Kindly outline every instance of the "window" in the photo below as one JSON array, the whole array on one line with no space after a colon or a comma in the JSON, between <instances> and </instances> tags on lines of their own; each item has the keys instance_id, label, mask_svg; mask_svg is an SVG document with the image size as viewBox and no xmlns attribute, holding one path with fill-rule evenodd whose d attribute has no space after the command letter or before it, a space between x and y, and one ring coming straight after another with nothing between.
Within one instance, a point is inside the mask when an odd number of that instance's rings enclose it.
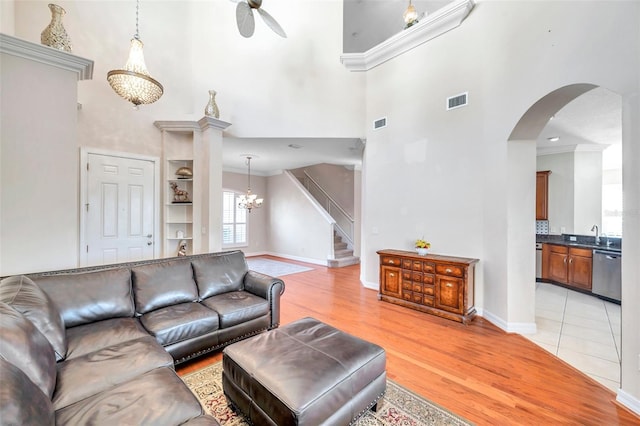
<instances>
[{"instance_id":1,"label":"window","mask_svg":"<svg viewBox=\"0 0 640 426\"><path fill-rule=\"evenodd\" d=\"M602 224L601 229L602 233L611 236L622 236L622 230L623 193L622 184L622 155L621 144L614 144L607 148L603 152L603 176L602 199Z\"/></svg>"},{"instance_id":2,"label":"window","mask_svg":"<svg viewBox=\"0 0 640 426\"><path fill-rule=\"evenodd\" d=\"M247 230L247 211L238 207L239 198L241 194L230 191L223 191L223 221L222 244L224 247L239 246L244 246L248 245Z\"/></svg>"}]
</instances>

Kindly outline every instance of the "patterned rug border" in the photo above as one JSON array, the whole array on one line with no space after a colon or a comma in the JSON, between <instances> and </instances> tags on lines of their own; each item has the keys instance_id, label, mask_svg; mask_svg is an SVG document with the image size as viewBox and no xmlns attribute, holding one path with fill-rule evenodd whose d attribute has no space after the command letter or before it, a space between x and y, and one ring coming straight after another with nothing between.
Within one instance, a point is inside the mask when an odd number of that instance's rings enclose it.
<instances>
[{"instance_id":1,"label":"patterned rug border","mask_svg":"<svg viewBox=\"0 0 640 426\"><path fill-rule=\"evenodd\" d=\"M436 403L387 378L387 391L378 407L377 412L369 411L358 420L357 426L470 426L474 424ZM194 394L201 404L206 412L214 416L222 426L243 426L248 424L244 418L231 410L222 390L220 375L222 370L222 361L217 361L198 370L181 376L183 380Z\"/></svg>"}]
</instances>

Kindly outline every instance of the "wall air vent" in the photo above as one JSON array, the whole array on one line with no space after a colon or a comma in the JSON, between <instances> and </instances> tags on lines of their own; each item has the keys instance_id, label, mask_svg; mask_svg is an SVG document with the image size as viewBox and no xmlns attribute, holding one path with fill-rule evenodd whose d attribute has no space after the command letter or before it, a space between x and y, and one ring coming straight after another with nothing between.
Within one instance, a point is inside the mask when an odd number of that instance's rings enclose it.
<instances>
[{"instance_id":1,"label":"wall air vent","mask_svg":"<svg viewBox=\"0 0 640 426\"><path fill-rule=\"evenodd\" d=\"M384 117L373 121L373 130L377 130L386 127L387 123L387 119L388 118Z\"/></svg>"},{"instance_id":2,"label":"wall air vent","mask_svg":"<svg viewBox=\"0 0 640 426\"><path fill-rule=\"evenodd\" d=\"M467 92L447 98L446 109L449 110L465 106L468 104L468 92Z\"/></svg>"}]
</instances>

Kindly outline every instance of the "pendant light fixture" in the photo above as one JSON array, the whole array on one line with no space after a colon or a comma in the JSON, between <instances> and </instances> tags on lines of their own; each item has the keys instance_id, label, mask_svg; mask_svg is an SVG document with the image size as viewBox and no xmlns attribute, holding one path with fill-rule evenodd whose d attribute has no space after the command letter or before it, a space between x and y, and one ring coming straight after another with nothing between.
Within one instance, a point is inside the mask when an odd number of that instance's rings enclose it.
<instances>
[{"instance_id":1,"label":"pendant light fixture","mask_svg":"<svg viewBox=\"0 0 640 426\"><path fill-rule=\"evenodd\" d=\"M132 39L128 59L123 69L109 71L107 75L107 80L115 92L120 96L133 104L136 110L140 104L150 104L158 100L163 95L163 86L156 80L151 77L146 67L143 52L143 44L139 36L138 28L139 0L136 0L136 33Z\"/></svg>"},{"instance_id":2,"label":"pendant light fixture","mask_svg":"<svg viewBox=\"0 0 640 426\"><path fill-rule=\"evenodd\" d=\"M418 14L415 8L412 4L411 0L409 0L409 5L408 7L403 14L403 18L405 23L406 24L404 28L406 29L418 22L417 17L418 19Z\"/></svg>"},{"instance_id":3,"label":"pendant light fixture","mask_svg":"<svg viewBox=\"0 0 640 426\"><path fill-rule=\"evenodd\" d=\"M247 156L248 176L248 186L247 193L240 196L238 207L243 209L247 209L250 213L253 208L258 208L262 206L263 200L262 198L257 198L257 195L252 194L250 186L250 179L251 175L250 168L251 156Z\"/></svg>"}]
</instances>

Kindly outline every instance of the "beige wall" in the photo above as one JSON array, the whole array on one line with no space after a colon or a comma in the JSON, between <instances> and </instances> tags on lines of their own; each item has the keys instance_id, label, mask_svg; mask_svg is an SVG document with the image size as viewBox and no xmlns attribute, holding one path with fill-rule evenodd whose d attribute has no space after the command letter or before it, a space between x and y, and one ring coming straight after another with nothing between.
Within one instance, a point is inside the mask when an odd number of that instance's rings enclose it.
<instances>
[{"instance_id":1,"label":"beige wall","mask_svg":"<svg viewBox=\"0 0 640 426\"><path fill-rule=\"evenodd\" d=\"M76 130L78 73L3 53L1 57L0 85L2 89L0 126L1 130L0 169L0 276L13 274L76 267L78 257L79 199L79 153Z\"/></svg>"}]
</instances>

